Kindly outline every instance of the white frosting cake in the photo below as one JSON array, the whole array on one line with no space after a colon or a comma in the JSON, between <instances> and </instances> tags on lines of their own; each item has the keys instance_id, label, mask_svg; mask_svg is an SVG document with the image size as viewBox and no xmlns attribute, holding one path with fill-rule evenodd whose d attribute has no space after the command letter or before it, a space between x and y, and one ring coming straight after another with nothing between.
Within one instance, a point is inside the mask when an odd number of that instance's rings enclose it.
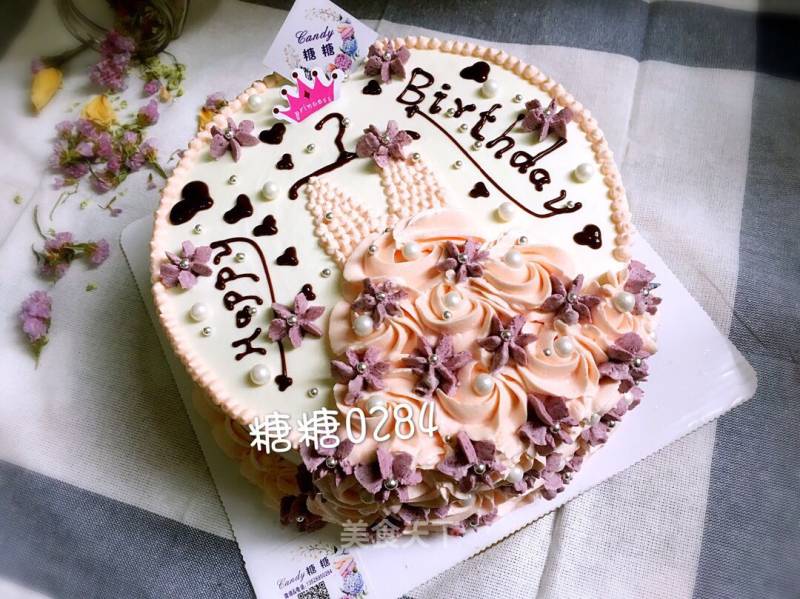
<instances>
[{"instance_id":1,"label":"white frosting cake","mask_svg":"<svg viewBox=\"0 0 800 599\"><path fill-rule=\"evenodd\" d=\"M153 292L161 320L176 351L203 392L216 435L287 522L309 531L327 522L363 521L371 532L388 522L400 533L421 526L461 533L534 498L555 496L628 409L640 402L648 355L655 351L653 275L628 255L631 230L624 190L605 139L587 110L552 79L503 52L466 43L411 37L375 44L365 64L348 75L295 73L295 81L279 89L274 76L255 83L227 106L190 144L164 191L152 241ZM265 447L252 447L249 429L256 419L271 432ZM321 429L342 440L336 449L312 442Z\"/></svg>"}]
</instances>

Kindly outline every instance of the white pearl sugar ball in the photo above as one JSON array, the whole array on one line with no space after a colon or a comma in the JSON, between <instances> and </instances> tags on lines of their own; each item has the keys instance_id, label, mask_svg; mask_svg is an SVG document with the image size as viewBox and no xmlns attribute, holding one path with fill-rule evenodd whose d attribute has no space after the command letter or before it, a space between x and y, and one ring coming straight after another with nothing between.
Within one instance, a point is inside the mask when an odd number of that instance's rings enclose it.
<instances>
[{"instance_id":1,"label":"white pearl sugar ball","mask_svg":"<svg viewBox=\"0 0 800 599\"><path fill-rule=\"evenodd\" d=\"M519 466L514 466L509 469L504 478L510 483L514 484L522 480L524 472Z\"/></svg>"},{"instance_id":2,"label":"white pearl sugar ball","mask_svg":"<svg viewBox=\"0 0 800 599\"><path fill-rule=\"evenodd\" d=\"M411 261L417 260L421 255L422 251L421 247L417 242L411 241L403 245L402 252L403 256L406 260Z\"/></svg>"},{"instance_id":3,"label":"white pearl sugar ball","mask_svg":"<svg viewBox=\"0 0 800 599\"><path fill-rule=\"evenodd\" d=\"M272 200L276 198L279 192L279 187L274 181L268 181L263 184L261 191L264 198L268 200Z\"/></svg>"},{"instance_id":4,"label":"white pearl sugar ball","mask_svg":"<svg viewBox=\"0 0 800 599\"><path fill-rule=\"evenodd\" d=\"M636 301L635 295L625 291L621 291L614 296L612 302L616 309L621 312L630 312L634 308Z\"/></svg>"},{"instance_id":5,"label":"white pearl sugar ball","mask_svg":"<svg viewBox=\"0 0 800 599\"><path fill-rule=\"evenodd\" d=\"M506 222L511 221L514 217L515 213L515 209L514 205L510 202L504 202L500 204L496 210L497 217L502 221Z\"/></svg>"},{"instance_id":6,"label":"white pearl sugar ball","mask_svg":"<svg viewBox=\"0 0 800 599\"><path fill-rule=\"evenodd\" d=\"M575 179L579 182L584 183L590 180L593 176L595 172L595 169L593 165L589 163L581 163L574 169L573 174Z\"/></svg>"},{"instance_id":7,"label":"white pearl sugar ball","mask_svg":"<svg viewBox=\"0 0 800 599\"><path fill-rule=\"evenodd\" d=\"M456 291L449 291L444 297L444 305L448 308L452 309L457 307L461 303L462 299L461 295Z\"/></svg>"},{"instance_id":8,"label":"white pearl sugar ball","mask_svg":"<svg viewBox=\"0 0 800 599\"><path fill-rule=\"evenodd\" d=\"M254 94L249 97L247 101L249 109L254 112L259 110L263 107L265 103L265 99L263 95L258 94Z\"/></svg>"},{"instance_id":9,"label":"white pearl sugar ball","mask_svg":"<svg viewBox=\"0 0 800 599\"><path fill-rule=\"evenodd\" d=\"M491 98L496 96L499 91L499 84L494 80L490 79L483 83L481 90L481 94L486 98Z\"/></svg>"},{"instance_id":10,"label":"white pearl sugar ball","mask_svg":"<svg viewBox=\"0 0 800 599\"><path fill-rule=\"evenodd\" d=\"M482 373L475 377L474 384L474 388L476 392L480 395L485 395L489 393L493 388L495 383L493 378L489 375L484 373Z\"/></svg>"},{"instance_id":11,"label":"white pearl sugar ball","mask_svg":"<svg viewBox=\"0 0 800 599\"><path fill-rule=\"evenodd\" d=\"M200 322L205 320L209 315L210 311L207 305L203 303L199 302L192 305L190 309L189 314L192 320L196 322Z\"/></svg>"},{"instance_id":12,"label":"white pearl sugar ball","mask_svg":"<svg viewBox=\"0 0 800 599\"><path fill-rule=\"evenodd\" d=\"M568 357L572 354L575 349L575 346L571 338L567 336L562 336L557 339L554 343L554 347L555 351L559 356L564 357Z\"/></svg>"},{"instance_id":13,"label":"white pearl sugar ball","mask_svg":"<svg viewBox=\"0 0 800 599\"><path fill-rule=\"evenodd\" d=\"M264 364L256 364L250 369L249 374L250 381L255 385L263 385L269 382L271 378L271 373L269 367Z\"/></svg>"},{"instance_id":14,"label":"white pearl sugar ball","mask_svg":"<svg viewBox=\"0 0 800 599\"><path fill-rule=\"evenodd\" d=\"M518 251L512 249L507 252L504 257L504 262L509 266L513 268L519 268L523 263L523 258L522 254Z\"/></svg>"},{"instance_id":15,"label":"white pearl sugar ball","mask_svg":"<svg viewBox=\"0 0 800 599\"><path fill-rule=\"evenodd\" d=\"M353 329L356 335L360 337L365 337L372 333L374 328L374 320L367 314L363 314L356 317L353 321Z\"/></svg>"},{"instance_id":16,"label":"white pearl sugar ball","mask_svg":"<svg viewBox=\"0 0 800 599\"><path fill-rule=\"evenodd\" d=\"M382 396L378 395L373 395L368 398L365 405L365 410L367 415L369 415L372 409L386 406L386 400Z\"/></svg>"}]
</instances>

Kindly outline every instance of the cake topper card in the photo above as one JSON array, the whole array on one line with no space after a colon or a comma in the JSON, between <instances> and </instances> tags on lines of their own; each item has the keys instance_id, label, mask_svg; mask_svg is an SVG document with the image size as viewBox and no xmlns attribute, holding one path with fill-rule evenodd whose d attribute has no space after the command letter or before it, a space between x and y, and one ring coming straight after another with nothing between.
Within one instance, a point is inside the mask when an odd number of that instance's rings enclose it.
<instances>
[{"instance_id":1,"label":"cake topper card","mask_svg":"<svg viewBox=\"0 0 800 599\"><path fill-rule=\"evenodd\" d=\"M293 72L301 71L310 79L314 70L321 74L330 74L337 70L345 74L353 70L379 35L329 0L296 0L263 60L264 65L290 79Z\"/></svg>"}]
</instances>

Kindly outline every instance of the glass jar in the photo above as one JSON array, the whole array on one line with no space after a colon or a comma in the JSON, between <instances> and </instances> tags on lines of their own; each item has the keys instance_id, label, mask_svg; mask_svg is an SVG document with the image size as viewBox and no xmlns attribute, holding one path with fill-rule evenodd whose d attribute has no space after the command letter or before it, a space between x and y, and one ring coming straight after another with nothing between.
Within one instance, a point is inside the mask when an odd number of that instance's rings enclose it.
<instances>
[{"instance_id":1,"label":"glass jar","mask_svg":"<svg viewBox=\"0 0 800 599\"><path fill-rule=\"evenodd\" d=\"M60 17L68 31L82 44L97 49L108 32L116 27L136 41L137 54L141 59L156 55L165 49L171 41L179 37L182 32L188 10L189 0L107 0L103 2L95 0L57 0L57 6Z\"/></svg>"}]
</instances>

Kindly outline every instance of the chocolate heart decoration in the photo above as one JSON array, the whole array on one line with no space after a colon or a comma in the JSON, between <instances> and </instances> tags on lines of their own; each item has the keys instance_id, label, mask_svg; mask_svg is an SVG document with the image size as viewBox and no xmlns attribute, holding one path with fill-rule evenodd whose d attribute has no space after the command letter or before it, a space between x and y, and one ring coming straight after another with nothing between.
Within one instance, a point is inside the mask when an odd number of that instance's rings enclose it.
<instances>
[{"instance_id":1,"label":"chocolate heart decoration","mask_svg":"<svg viewBox=\"0 0 800 599\"><path fill-rule=\"evenodd\" d=\"M316 295L313 290L312 284L304 284L301 289L301 293L305 296L307 300L311 301L316 299Z\"/></svg>"},{"instance_id":2,"label":"chocolate heart decoration","mask_svg":"<svg viewBox=\"0 0 800 599\"><path fill-rule=\"evenodd\" d=\"M294 168L294 165L292 159L291 154L285 153L276 165L276 168L280 170L290 170Z\"/></svg>"},{"instance_id":3,"label":"chocolate heart decoration","mask_svg":"<svg viewBox=\"0 0 800 599\"><path fill-rule=\"evenodd\" d=\"M380 83L376 80L371 80L362 88L362 93L366 95L378 95L382 93L382 89Z\"/></svg>"},{"instance_id":4,"label":"chocolate heart decoration","mask_svg":"<svg viewBox=\"0 0 800 599\"><path fill-rule=\"evenodd\" d=\"M269 129L264 130L260 132L259 137L260 141L267 144L276 145L280 144L282 142L286 129L286 125L283 123L276 123Z\"/></svg>"},{"instance_id":5,"label":"chocolate heart decoration","mask_svg":"<svg viewBox=\"0 0 800 599\"><path fill-rule=\"evenodd\" d=\"M237 328L243 328L247 326L250 322L252 317L250 313L250 306L245 306L236 312L235 317L235 323Z\"/></svg>"},{"instance_id":6,"label":"chocolate heart decoration","mask_svg":"<svg viewBox=\"0 0 800 599\"><path fill-rule=\"evenodd\" d=\"M489 192L486 186L483 182L477 182L469 193L470 197L475 198L485 197L489 197Z\"/></svg>"},{"instance_id":7,"label":"chocolate heart decoration","mask_svg":"<svg viewBox=\"0 0 800 599\"><path fill-rule=\"evenodd\" d=\"M253 214L253 207L249 197L245 194L240 194L236 199L234 207L224 213L223 218L224 221L229 224L234 224L241 220L250 216Z\"/></svg>"},{"instance_id":8,"label":"chocolate heart decoration","mask_svg":"<svg viewBox=\"0 0 800 599\"><path fill-rule=\"evenodd\" d=\"M573 236L575 243L589 247L592 249L599 249L602 245L602 238L600 229L595 224L587 224L582 230Z\"/></svg>"},{"instance_id":9,"label":"chocolate heart decoration","mask_svg":"<svg viewBox=\"0 0 800 599\"><path fill-rule=\"evenodd\" d=\"M460 76L465 79L481 83L485 82L488 78L490 70L489 64L483 61L478 61L472 65L461 70L460 72Z\"/></svg>"},{"instance_id":10,"label":"chocolate heart decoration","mask_svg":"<svg viewBox=\"0 0 800 599\"><path fill-rule=\"evenodd\" d=\"M251 233L256 237L274 235L278 233L277 223L275 217L272 215L267 215L263 220L261 224L256 226Z\"/></svg>"},{"instance_id":11,"label":"chocolate heart decoration","mask_svg":"<svg viewBox=\"0 0 800 599\"><path fill-rule=\"evenodd\" d=\"M279 374L274 379L280 391L285 391L288 387L292 385L293 379L283 374Z\"/></svg>"},{"instance_id":12,"label":"chocolate heart decoration","mask_svg":"<svg viewBox=\"0 0 800 599\"><path fill-rule=\"evenodd\" d=\"M299 260L297 254L296 248L292 246L286 248L282 254L276 259L276 264L284 266L296 266L299 264Z\"/></svg>"},{"instance_id":13,"label":"chocolate heart decoration","mask_svg":"<svg viewBox=\"0 0 800 599\"><path fill-rule=\"evenodd\" d=\"M193 181L186 184L181 191L181 195L182 199L173 206L170 212L169 219L171 224L176 225L185 223L192 219L199 211L208 209L212 207L214 202L210 196L207 184L201 181Z\"/></svg>"}]
</instances>

